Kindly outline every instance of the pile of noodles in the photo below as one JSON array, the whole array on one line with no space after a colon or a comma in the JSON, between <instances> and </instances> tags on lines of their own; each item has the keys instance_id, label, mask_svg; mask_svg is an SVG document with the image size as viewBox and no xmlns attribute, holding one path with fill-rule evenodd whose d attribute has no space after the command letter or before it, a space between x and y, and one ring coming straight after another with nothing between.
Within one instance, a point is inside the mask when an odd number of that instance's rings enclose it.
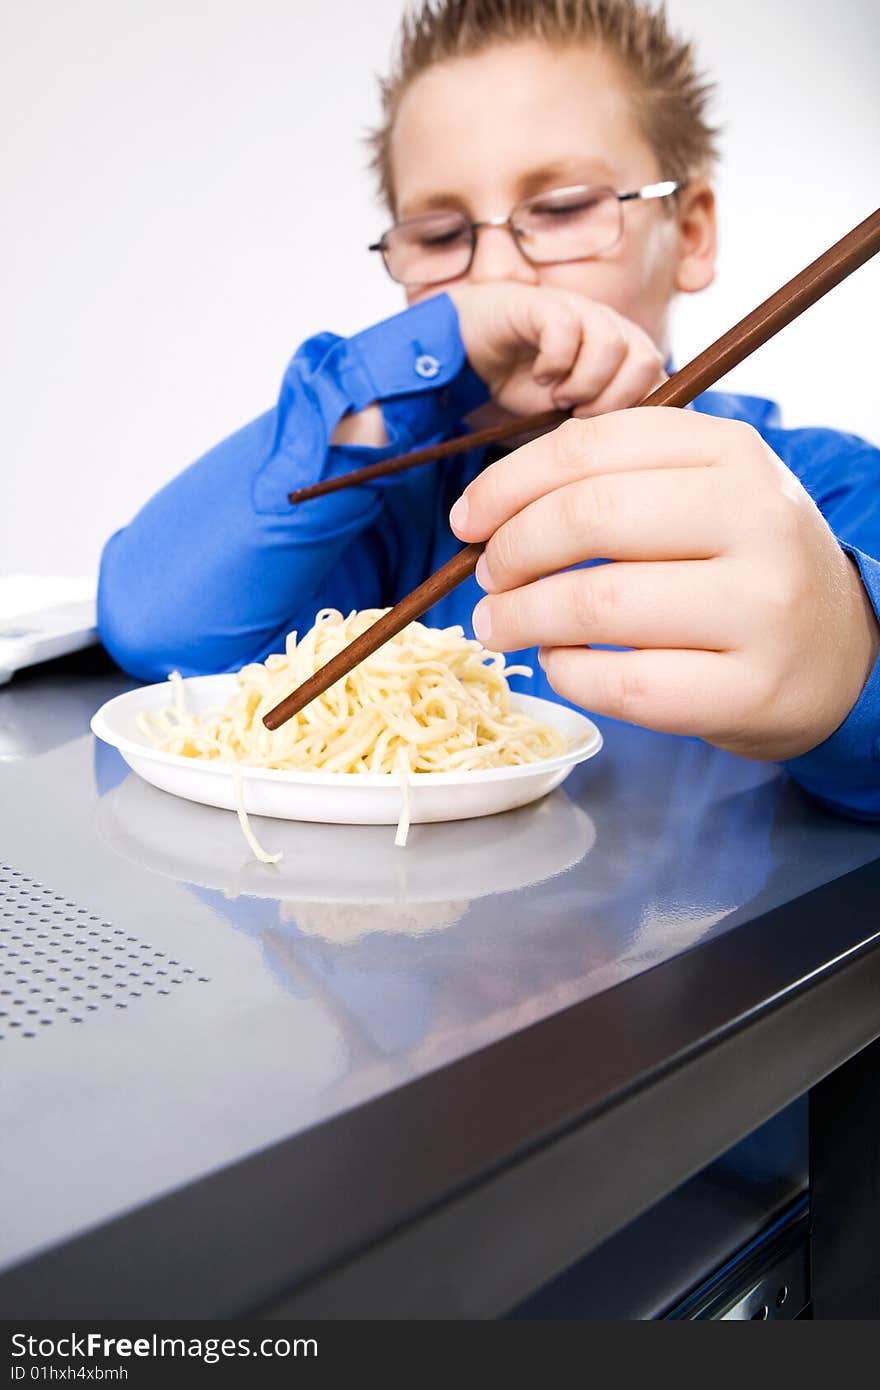
<instances>
[{"instance_id":1,"label":"pile of noodles","mask_svg":"<svg viewBox=\"0 0 880 1390\"><path fill-rule=\"evenodd\" d=\"M324 609L300 641L294 632L287 637L284 654L271 654L264 663L247 664L237 675L238 691L223 705L192 714L187 707L183 680L174 673L175 701L165 710L140 716L141 727L157 749L189 758L218 760L251 767L336 773L382 773L394 775L404 787L404 804L397 841L403 843L408 822L407 787L411 776L428 773L465 772L530 763L556 756L568 748L564 736L513 707L507 677L531 672L528 667L507 667L503 656L486 650L478 641L465 638L461 626L435 630L415 621L277 730L267 730L262 717L379 618L385 610L358 610L345 617L334 609Z\"/></svg>"}]
</instances>

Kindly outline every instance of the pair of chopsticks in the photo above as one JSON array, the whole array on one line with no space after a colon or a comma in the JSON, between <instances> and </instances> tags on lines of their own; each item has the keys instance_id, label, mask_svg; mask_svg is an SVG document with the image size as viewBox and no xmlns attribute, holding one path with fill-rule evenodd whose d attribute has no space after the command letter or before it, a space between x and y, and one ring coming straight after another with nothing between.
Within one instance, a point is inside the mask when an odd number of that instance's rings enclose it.
<instances>
[{"instance_id":1,"label":"pair of chopsticks","mask_svg":"<svg viewBox=\"0 0 880 1390\"><path fill-rule=\"evenodd\" d=\"M880 250L880 212L879 208L642 401L641 406L686 406ZM463 549L263 717L263 724L272 731L278 728L460 584L473 573L484 544L470 544ZM563 418L559 412L543 412L420 450L331 479L291 494L290 501L302 501L537 429L551 428Z\"/></svg>"}]
</instances>

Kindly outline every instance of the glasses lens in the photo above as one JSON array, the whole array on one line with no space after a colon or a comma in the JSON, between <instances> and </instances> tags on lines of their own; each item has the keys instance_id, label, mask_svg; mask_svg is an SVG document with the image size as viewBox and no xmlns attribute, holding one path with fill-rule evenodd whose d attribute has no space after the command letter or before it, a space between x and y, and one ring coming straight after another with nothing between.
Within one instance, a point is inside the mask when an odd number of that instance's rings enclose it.
<instances>
[{"instance_id":1,"label":"glasses lens","mask_svg":"<svg viewBox=\"0 0 880 1390\"><path fill-rule=\"evenodd\" d=\"M398 224L385 233L382 242L385 263L390 275L398 282L409 285L438 283L464 274L470 261L473 235L470 222L461 213L441 212L414 219Z\"/></svg>"},{"instance_id":2,"label":"glasses lens","mask_svg":"<svg viewBox=\"0 0 880 1390\"><path fill-rule=\"evenodd\" d=\"M619 239L622 229L621 205L612 189L581 186L554 190L527 200L516 209L511 220L524 253L535 262L564 262L596 256L612 248Z\"/></svg>"}]
</instances>

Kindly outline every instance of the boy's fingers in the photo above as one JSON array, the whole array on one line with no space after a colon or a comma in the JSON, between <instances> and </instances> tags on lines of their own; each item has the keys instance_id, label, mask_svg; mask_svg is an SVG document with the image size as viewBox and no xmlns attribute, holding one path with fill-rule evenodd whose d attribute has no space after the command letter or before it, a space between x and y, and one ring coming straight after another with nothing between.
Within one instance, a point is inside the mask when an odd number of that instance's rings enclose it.
<instances>
[{"instance_id":1,"label":"boy's fingers","mask_svg":"<svg viewBox=\"0 0 880 1390\"><path fill-rule=\"evenodd\" d=\"M603 391L574 413L581 418L624 410L637 404L666 379L665 369L652 356L631 350ZM564 394L561 387L559 394Z\"/></svg>"},{"instance_id":2,"label":"boy's fingers","mask_svg":"<svg viewBox=\"0 0 880 1390\"><path fill-rule=\"evenodd\" d=\"M569 374L580 350L582 335L582 326L578 317L567 306L535 296L526 298L526 324L522 336L538 349L532 367L533 378L540 383L556 382Z\"/></svg>"},{"instance_id":3,"label":"boy's fingers","mask_svg":"<svg viewBox=\"0 0 880 1390\"><path fill-rule=\"evenodd\" d=\"M682 650L649 650L629 652L609 652L560 647L541 650L540 660L551 686L558 694L589 711L662 732L722 740L739 728L751 709L747 670L736 654Z\"/></svg>"},{"instance_id":4,"label":"boy's fingers","mask_svg":"<svg viewBox=\"0 0 880 1390\"><path fill-rule=\"evenodd\" d=\"M673 408L653 407L631 409L586 420L570 420L488 467L464 492L465 508L456 507L450 521L457 535L468 541L484 540L513 515L544 494L579 479L602 474L662 468L714 466L722 463L738 442L757 437L748 426Z\"/></svg>"},{"instance_id":5,"label":"boy's fingers","mask_svg":"<svg viewBox=\"0 0 880 1390\"><path fill-rule=\"evenodd\" d=\"M537 499L500 526L490 538L479 563L478 580L486 592L501 592L591 559L656 561L711 558L728 552L731 527L744 504L723 470L706 467L694 469L677 468L591 476L558 488Z\"/></svg>"},{"instance_id":6,"label":"boy's fingers","mask_svg":"<svg viewBox=\"0 0 880 1390\"><path fill-rule=\"evenodd\" d=\"M592 402L603 394L627 357L627 344L622 336L590 336L589 329L582 339L577 359L568 375L554 386L554 399L560 407L566 409Z\"/></svg>"},{"instance_id":7,"label":"boy's fingers","mask_svg":"<svg viewBox=\"0 0 880 1390\"><path fill-rule=\"evenodd\" d=\"M731 602L731 588L725 561L677 561L651 564L607 564L557 575L481 600L474 612L474 626L483 644L493 650L514 651L532 647L582 647L593 644L639 648L694 649L712 651L737 649L747 637L741 606Z\"/></svg>"}]
</instances>

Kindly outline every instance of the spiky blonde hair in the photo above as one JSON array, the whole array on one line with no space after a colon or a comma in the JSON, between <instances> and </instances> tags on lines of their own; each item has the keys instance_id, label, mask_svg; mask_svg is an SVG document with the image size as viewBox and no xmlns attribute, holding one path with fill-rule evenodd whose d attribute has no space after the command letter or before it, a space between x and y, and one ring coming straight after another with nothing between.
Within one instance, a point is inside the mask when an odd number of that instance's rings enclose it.
<instances>
[{"instance_id":1,"label":"spiky blonde hair","mask_svg":"<svg viewBox=\"0 0 880 1390\"><path fill-rule=\"evenodd\" d=\"M401 97L413 79L433 65L456 57L473 55L500 43L534 39L554 45L579 43L602 49L617 60L631 83L634 109L641 131L655 153L664 178L683 182L710 173L717 151L717 129L707 122L706 110L712 87L697 69L693 45L670 30L663 3L656 0L420 0L408 6L401 23L394 61L389 77L381 81L382 122L368 137L382 198L393 213L395 201L390 155L391 134Z\"/></svg>"}]
</instances>

